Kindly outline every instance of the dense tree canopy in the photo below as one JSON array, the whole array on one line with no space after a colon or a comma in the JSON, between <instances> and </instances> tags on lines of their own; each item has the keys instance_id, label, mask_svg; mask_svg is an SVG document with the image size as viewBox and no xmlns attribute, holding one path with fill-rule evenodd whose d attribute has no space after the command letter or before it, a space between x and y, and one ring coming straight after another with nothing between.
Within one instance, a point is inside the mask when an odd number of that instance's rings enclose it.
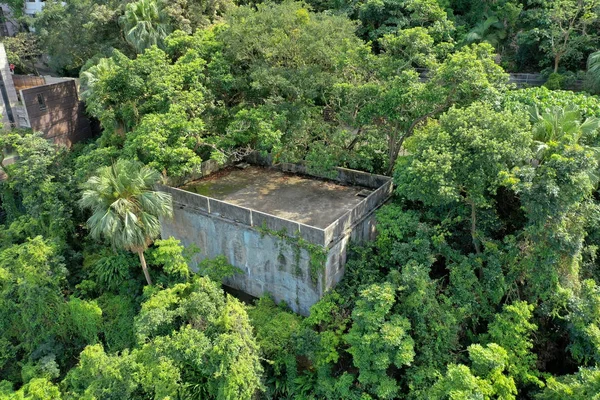
<instances>
[{"instance_id":1,"label":"dense tree canopy","mask_svg":"<svg viewBox=\"0 0 600 400\"><path fill-rule=\"evenodd\" d=\"M28 130L5 129L0 139L0 399L359 399L592 399L600 390L600 195L600 99L583 91L556 90L589 63L588 90L598 88L600 5L597 0L501 0L295 1L115 0L47 0L43 11L33 18L17 15L21 24L36 28L5 43L19 70L35 72L38 49L58 73L79 76L87 113L99 123L100 135L67 150ZM159 238L160 220L172 214L171 198L152 189L163 178L176 185L195 179L203 161L236 162L256 151L276 162L299 162L326 179L339 166L392 176L394 195L376 212L377 236L373 241L352 245L342 281L311 308L309 317L298 316L266 295L246 304L221 290L222 279L243 272L229 263L228 254L200 262L198 272L189 267L203 249L182 246L176 238ZM541 71L556 73L546 87L515 88L506 72Z\"/></svg>"}]
</instances>

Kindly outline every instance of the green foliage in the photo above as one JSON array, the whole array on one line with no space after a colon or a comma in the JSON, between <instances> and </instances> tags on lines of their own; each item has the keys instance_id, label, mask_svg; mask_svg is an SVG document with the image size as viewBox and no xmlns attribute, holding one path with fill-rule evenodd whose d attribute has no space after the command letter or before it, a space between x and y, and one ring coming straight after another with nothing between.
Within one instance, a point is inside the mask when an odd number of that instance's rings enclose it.
<instances>
[{"instance_id":1,"label":"green foliage","mask_svg":"<svg viewBox=\"0 0 600 400\"><path fill-rule=\"evenodd\" d=\"M293 384L290 380L295 377L296 357L294 346L294 337L299 330L302 322L300 317L275 304L271 297L265 296L259 299L255 305L248 310L248 315L256 335L256 340L263 362L263 366L268 377L267 384L267 394L273 397L279 395L291 395Z\"/></svg>"},{"instance_id":2,"label":"green foliage","mask_svg":"<svg viewBox=\"0 0 600 400\"><path fill-rule=\"evenodd\" d=\"M98 253L93 253L84 258L84 267L89 266L89 277L103 290L116 291L120 289L127 281L133 278L132 269L138 263L130 254L122 252L116 252L110 249L103 249Z\"/></svg>"},{"instance_id":3,"label":"green foliage","mask_svg":"<svg viewBox=\"0 0 600 400\"><path fill-rule=\"evenodd\" d=\"M413 135L416 128L454 105L465 105L479 99L495 100L505 86L508 77L493 60L493 49L487 43L466 47L455 53L450 55L442 62L434 66L426 82L422 82L417 72L413 68L408 68L413 61L399 65L392 53L382 58L381 76L376 75L367 81L356 84L343 84L338 86L345 96L350 96L351 103L342 110L355 116L348 120L359 132L370 126L376 127L379 141L386 143L387 159L387 173L391 174L406 139ZM399 68L407 68L398 73Z\"/></svg>"},{"instance_id":4,"label":"green foliage","mask_svg":"<svg viewBox=\"0 0 600 400\"><path fill-rule=\"evenodd\" d=\"M564 91L550 90L544 87L532 88L514 90L507 92L503 100L506 107L515 110L530 111L532 107L536 107L540 110L551 109L557 107L567 108L568 107L573 107L580 111L584 118L593 117L600 117L600 102L598 97L589 95L585 93L578 93L570 91Z\"/></svg>"},{"instance_id":5,"label":"green foliage","mask_svg":"<svg viewBox=\"0 0 600 400\"><path fill-rule=\"evenodd\" d=\"M62 326L61 321L64 317L64 301L61 291L61 284L65 282L66 270L50 244L46 242L40 236L29 240L25 243L4 248L0 254L1 299L0 318L2 337L13 345L29 354L39 346L51 341L56 334L64 334L66 326Z\"/></svg>"},{"instance_id":6,"label":"green foliage","mask_svg":"<svg viewBox=\"0 0 600 400\"><path fill-rule=\"evenodd\" d=\"M463 204L470 209L470 214L463 215L470 224L471 237L475 253L481 253L480 242L485 235L479 228L478 215L483 210L491 208L494 202L493 197L501 186L514 184L517 180L514 170L523 165L531 156L531 139L530 127L524 114L505 112L496 112L487 104L475 103L466 109L451 109L437 121L432 121L417 133L406 145L411 155L401 160L396 171L397 193L410 199L420 201L425 205L434 207Z\"/></svg>"},{"instance_id":7,"label":"green foliage","mask_svg":"<svg viewBox=\"0 0 600 400\"><path fill-rule=\"evenodd\" d=\"M71 298L67 304L67 309L69 326L68 329L82 338L85 343L92 343L96 342L102 319L102 311L95 301L90 302L76 298Z\"/></svg>"},{"instance_id":8,"label":"green foliage","mask_svg":"<svg viewBox=\"0 0 600 400\"><path fill-rule=\"evenodd\" d=\"M587 280L583 282L580 295L572 300L572 310L569 316L569 327L571 343L569 349L574 359L580 363L585 365L592 364L598 364L600 357L600 291L595 281Z\"/></svg>"},{"instance_id":9,"label":"green foliage","mask_svg":"<svg viewBox=\"0 0 600 400\"><path fill-rule=\"evenodd\" d=\"M591 53L588 58L587 63L587 76L591 79L592 83L592 87L597 91L600 86L600 52L596 51L598 52Z\"/></svg>"},{"instance_id":10,"label":"green foliage","mask_svg":"<svg viewBox=\"0 0 600 400\"><path fill-rule=\"evenodd\" d=\"M574 1L576 0L557 0L543 4L542 14L546 19L546 23L540 28L534 31L539 37L541 49L549 55L553 60L554 73L558 72L559 64L563 58L574 57L581 57L581 53L577 54L578 47L584 45L593 39L588 33L588 29L598 18L598 11L600 7L600 2L596 0Z\"/></svg>"},{"instance_id":11,"label":"green foliage","mask_svg":"<svg viewBox=\"0 0 600 400\"><path fill-rule=\"evenodd\" d=\"M34 378L14 393L9 389L5 391L0 387L0 394L3 399L10 400L59 400L63 399L59 388L46 378Z\"/></svg>"},{"instance_id":12,"label":"green foliage","mask_svg":"<svg viewBox=\"0 0 600 400\"><path fill-rule=\"evenodd\" d=\"M238 268L231 265L225 256L221 255L214 258L208 258L201 261L198 265L198 273L203 276L207 276L207 277L216 282L222 282L226 278L234 276L238 274L242 274L244 272Z\"/></svg>"},{"instance_id":13,"label":"green foliage","mask_svg":"<svg viewBox=\"0 0 600 400\"><path fill-rule=\"evenodd\" d=\"M134 320L137 310L137 306L131 297L124 295L103 294L97 301L102 311L102 323L100 330L103 336L108 350L112 352L122 351L129 348L130 350L135 345L136 341L134 329Z\"/></svg>"},{"instance_id":14,"label":"green foliage","mask_svg":"<svg viewBox=\"0 0 600 400\"><path fill-rule=\"evenodd\" d=\"M360 370L358 379L363 385L373 388L373 392L380 398L394 398L397 394L399 388L394 380L385 374L391 364L399 368L406 365L410 365L415 355L414 342L408 333L410 329L410 323L406 318L390 313L395 301L395 288L391 284L373 285L362 291L352 315L353 323L352 327L345 338L350 346L348 351L353 357L353 363Z\"/></svg>"},{"instance_id":15,"label":"green foliage","mask_svg":"<svg viewBox=\"0 0 600 400\"><path fill-rule=\"evenodd\" d=\"M14 156L17 160L2 168L7 177L1 184L4 188L3 201L13 205L11 212L7 215L9 223L21 223L25 222L29 225L26 229L30 237L41 235L50 238L55 238L65 240L67 235L73 230L73 223L72 218L75 196L70 170L65 166L66 151L55 146L45 139L42 133L33 133L25 131L11 131L2 136L0 147L3 151ZM15 231L23 228L15 226Z\"/></svg>"},{"instance_id":16,"label":"green foliage","mask_svg":"<svg viewBox=\"0 0 600 400\"><path fill-rule=\"evenodd\" d=\"M151 252L150 259L151 264L158 265L162 265L163 270L168 276L172 276L177 281L186 281L190 275L188 264L193 254L184 254L185 249L180 245L180 241L172 237L164 240L155 240L155 246Z\"/></svg>"},{"instance_id":17,"label":"green foliage","mask_svg":"<svg viewBox=\"0 0 600 400\"><path fill-rule=\"evenodd\" d=\"M493 343L484 347L478 344L468 346L469 356L472 363L472 368L462 365L450 365L446 374L431 388L430 395L432 399L469 399L473 398L496 399L516 399L517 389L512 377L504 375L508 362L508 356L506 351L501 347Z\"/></svg>"},{"instance_id":18,"label":"green foliage","mask_svg":"<svg viewBox=\"0 0 600 400\"><path fill-rule=\"evenodd\" d=\"M8 62L15 65L15 73L25 74L37 72L35 64L38 59L42 54L38 37L31 33L21 32L12 37L7 37L3 38L3 43L5 47L8 60Z\"/></svg>"},{"instance_id":19,"label":"green foliage","mask_svg":"<svg viewBox=\"0 0 600 400\"><path fill-rule=\"evenodd\" d=\"M124 35L127 42L135 49L137 53L141 53L146 49L154 45L162 46L164 38L170 33L171 28L167 22L167 17L157 0L139 0L126 5L124 14L120 18L120 23L123 27Z\"/></svg>"},{"instance_id":20,"label":"green foliage","mask_svg":"<svg viewBox=\"0 0 600 400\"><path fill-rule=\"evenodd\" d=\"M183 324L189 324L193 326L201 326L215 323L225 304L225 300L215 283L204 277L194 277L190 282L177 284L172 287L159 291L142 304L141 309L136 319L136 330L139 344L159 335L166 335L178 328Z\"/></svg>"},{"instance_id":21,"label":"green foliage","mask_svg":"<svg viewBox=\"0 0 600 400\"><path fill-rule=\"evenodd\" d=\"M544 87L545 87L551 90L555 90L562 89L563 87L564 77L560 74L555 72L550 74L546 82L544 83Z\"/></svg>"},{"instance_id":22,"label":"green foliage","mask_svg":"<svg viewBox=\"0 0 600 400\"><path fill-rule=\"evenodd\" d=\"M217 285L206 278L196 277L188 284L178 284L171 288L154 292L143 305L135 324L139 344L133 349L107 355L101 345L88 346L81 354L79 364L68 373L63 383L68 398L140 399L149 397L236 399L251 399L260 387L261 371L257 346L252 335L252 329L244 308L238 301L230 297L226 299Z\"/></svg>"},{"instance_id":23,"label":"green foliage","mask_svg":"<svg viewBox=\"0 0 600 400\"><path fill-rule=\"evenodd\" d=\"M116 32L120 31L118 20L121 12L120 1L73 0L66 2L47 0L44 5L43 11L37 14L33 23L36 33L39 36L44 53L49 55L49 64L55 70L77 77L80 68L84 65L86 61L97 54L107 54L113 48L126 49L126 44Z\"/></svg>"},{"instance_id":24,"label":"green foliage","mask_svg":"<svg viewBox=\"0 0 600 400\"><path fill-rule=\"evenodd\" d=\"M569 398L575 400L596 399L600 390L600 371L596 368L592 368L588 369L582 368L575 374L557 378L551 377L548 379L547 386L541 394L535 398L539 400L556 400Z\"/></svg>"},{"instance_id":25,"label":"green foliage","mask_svg":"<svg viewBox=\"0 0 600 400\"><path fill-rule=\"evenodd\" d=\"M484 336L488 342L493 342L505 349L507 354L506 362L507 370L516 382L525 384L528 383L543 385L537 376L536 365L536 356L531 351L533 344L531 336L537 328L536 324L531 323L533 307L525 302L517 302L510 305L505 305L502 312L496 315L494 319L488 326L488 333Z\"/></svg>"},{"instance_id":26,"label":"green foliage","mask_svg":"<svg viewBox=\"0 0 600 400\"><path fill-rule=\"evenodd\" d=\"M248 317L241 303L229 295L224 309L216 323L216 328L220 331L220 335L214 340L209 361L212 365L212 379L209 383L209 389L217 399L251 399L261 384L260 379L261 368L258 356L258 348L252 336L252 328L249 322Z\"/></svg>"},{"instance_id":27,"label":"green foliage","mask_svg":"<svg viewBox=\"0 0 600 400\"><path fill-rule=\"evenodd\" d=\"M159 2L164 12L167 15L172 26L189 34L193 33L198 29L207 27L223 18L224 13L230 9L234 5L232 1L228 0L213 1L199 0L184 0L164 1Z\"/></svg>"},{"instance_id":28,"label":"green foliage","mask_svg":"<svg viewBox=\"0 0 600 400\"><path fill-rule=\"evenodd\" d=\"M160 233L160 225L159 218L169 218L172 214L172 207L170 194L152 190L153 186L159 182L160 176L158 172L137 162L121 159L111 166L100 168L97 172L97 176L91 177L82 187L82 197L79 202L81 208L88 208L92 210L92 215L87 222L92 238L106 240L112 245L113 249L123 249L138 253L148 285L152 284L147 270L143 252L148 246Z\"/></svg>"}]
</instances>

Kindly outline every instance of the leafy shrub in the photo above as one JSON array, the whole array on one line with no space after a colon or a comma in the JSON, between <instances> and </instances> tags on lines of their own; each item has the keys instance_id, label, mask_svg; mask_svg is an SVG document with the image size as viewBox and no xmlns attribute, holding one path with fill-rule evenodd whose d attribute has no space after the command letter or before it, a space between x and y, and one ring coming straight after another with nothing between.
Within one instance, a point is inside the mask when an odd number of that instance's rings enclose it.
<instances>
[{"instance_id":1,"label":"leafy shrub","mask_svg":"<svg viewBox=\"0 0 600 400\"><path fill-rule=\"evenodd\" d=\"M563 88L564 77L561 74L557 73L551 73L546 81L543 86L551 90L558 90Z\"/></svg>"}]
</instances>

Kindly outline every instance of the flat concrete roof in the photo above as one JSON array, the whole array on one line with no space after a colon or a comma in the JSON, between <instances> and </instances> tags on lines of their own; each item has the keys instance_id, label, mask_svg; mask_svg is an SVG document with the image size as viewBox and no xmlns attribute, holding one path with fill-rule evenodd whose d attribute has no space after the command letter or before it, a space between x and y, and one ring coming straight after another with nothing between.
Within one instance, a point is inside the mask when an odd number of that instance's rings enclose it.
<instances>
[{"instance_id":1,"label":"flat concrete roof","mask_svg":"<svg viewBox=\"0 0 600 400\"><path fill-rule=\"evenodd\" d=\"M242 169L233 167L221 171L202 179L181 187L181 189L272 215L315 227L324 229L365 199L357 194L365 188L354 186L347 186L331 182L283 172L268 168L253 166Z\"/></svg>"}]
</instances>

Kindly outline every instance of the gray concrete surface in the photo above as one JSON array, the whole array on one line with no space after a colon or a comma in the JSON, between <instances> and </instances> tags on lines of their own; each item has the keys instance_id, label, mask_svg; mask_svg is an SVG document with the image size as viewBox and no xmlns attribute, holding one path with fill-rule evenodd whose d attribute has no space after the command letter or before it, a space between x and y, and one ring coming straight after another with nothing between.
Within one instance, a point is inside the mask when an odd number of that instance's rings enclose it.
<instances>
[{"instance_id":1,"label":"gray concrete surface","mask_svg":"<svg viewBox=\"0 0 600 400\"><path fill-rule=\"evenodd\" d=\"M335 286L343 276L347 247L350 240L359 241L372 239L374 234L374 219L370 217L363 219L355 228L352 235L345 236L328 250L327 260L315 283L310 272L310 255L305 249L296 247L291 243L279 237L261 233L254 228L193 209L174 209L174 219L161 221L162 238L175 237L185 246L194 244L201 249L201 253L195 256L191 263L192 269L196 270L198 263L204 259L225 255L229 263L241 269L243 273L225 280L224 284L258 298L269 292L276 302L284 302L294 311L303 315L309 315L310 307L318 301L327 290Z\"/></svg>"},{"instance_id":2,"label":"gray concrete surface","mask_svg":"<svg viewBox=\"0 0 600 400\"><path fill-rule=\"evenodd\" d=\"M365 198L356 196L363 188L355 186L345 186L331 182L304 177L266 168L252 166L245 169L230 168L182 187L182 189L251 209L259 211L304 224L324 229L346 213L351 210Z\"/></svg>"}]
</instances>

